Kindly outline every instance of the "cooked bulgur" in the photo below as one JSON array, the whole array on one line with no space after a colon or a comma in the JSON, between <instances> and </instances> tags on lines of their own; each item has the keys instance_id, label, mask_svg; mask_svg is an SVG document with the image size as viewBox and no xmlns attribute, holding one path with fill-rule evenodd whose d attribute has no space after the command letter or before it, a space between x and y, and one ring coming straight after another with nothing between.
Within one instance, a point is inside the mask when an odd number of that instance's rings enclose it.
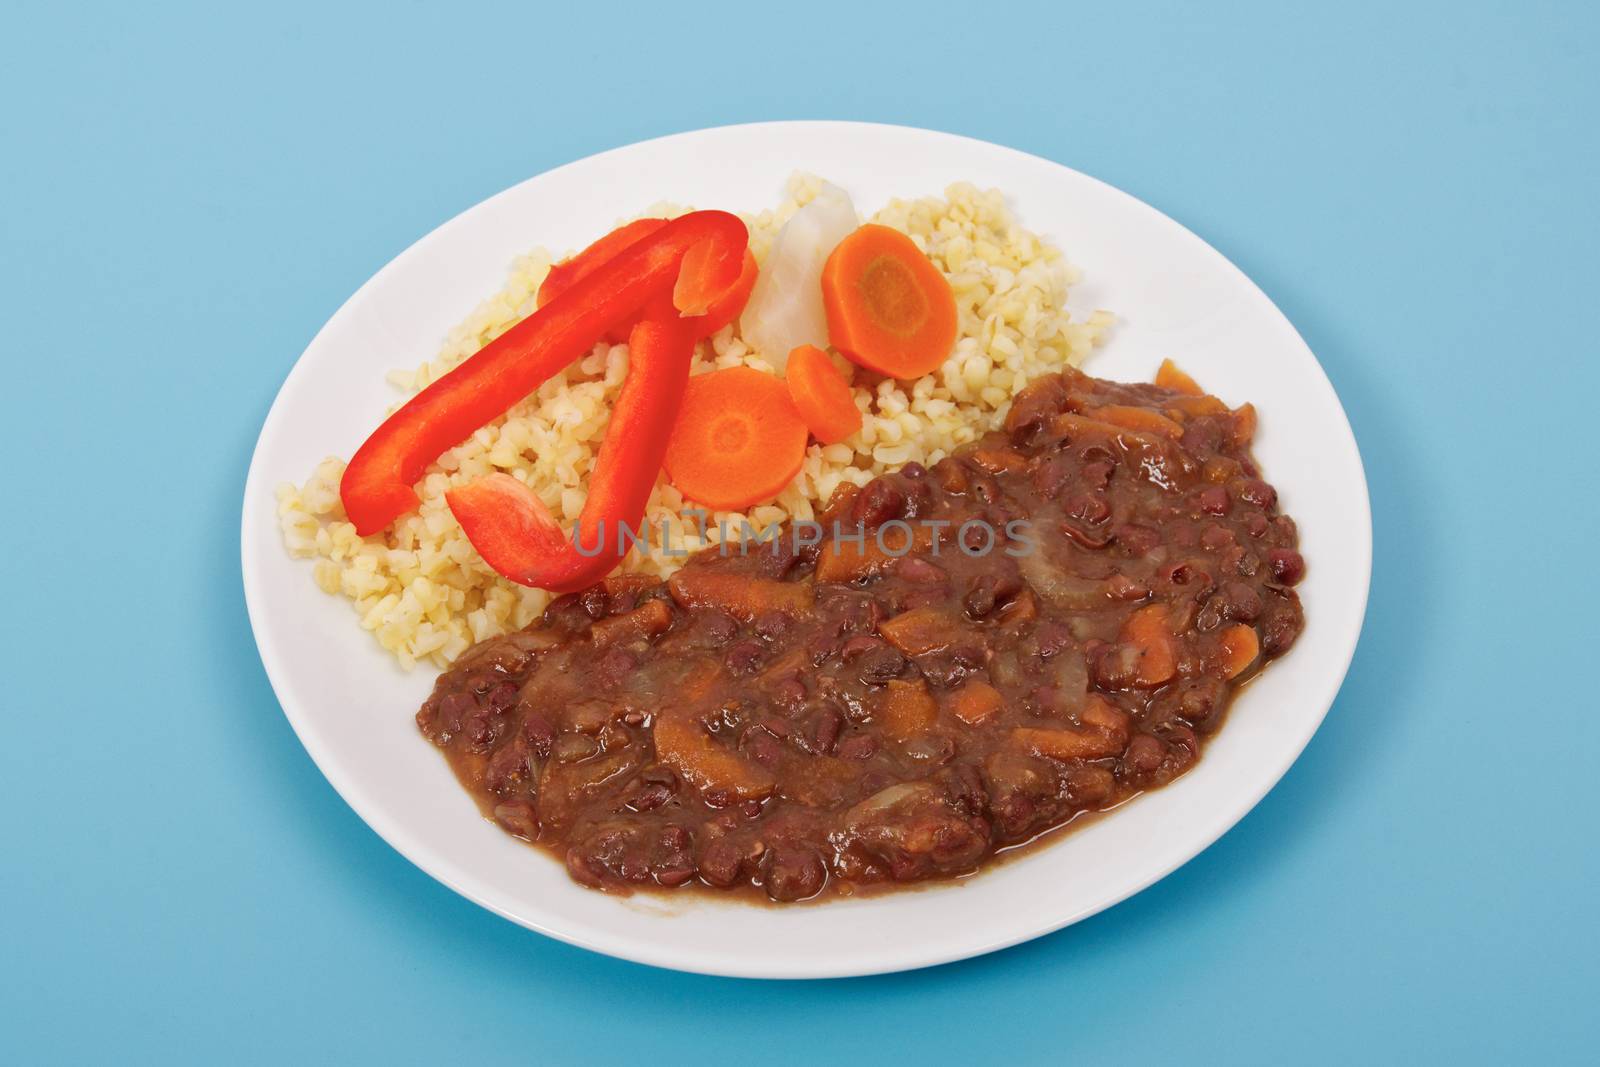
<instances>
[{"instance_id":1,"label":"cooked bulgur","mask_svg":"<svg viewBox=\"0 0 1600 1067\"><path fill-rule=\"evenodd\" d=\"M909 234L950 280L960 314L960 339L940 370L914 381L881 380L835 356L836 363L852 380L864 427L840 445L810 445L801 471L773 504L709 517L705 540L679 492L662 478L647 507L651 553L633 552L622 569L668 576L683 559L663 551L663 530L676 553L718 542L718 519L737 532L744 517L758 530L792 517L806 519L844 481L863 484L884 470L912 461L930 464L997 423L1022 385L1042 374L1082 361L1113 320L1104 310L1073 322L1064 303L1075 274L1055 248L1015 223L1000 193L963 183L950 186L944 196L892 202L871 218ZM627 348L600 344L590 355L543 385L536 393L441 457L418 485L421 507L382 533L361 539L345 518L337 489L346 461L333 456L321 462L302 487L284 483L277 491L282 530L290 553L315 560L313 575L322 590L350 598L365 628L408 669L423 659L443 668L479 639L525 626L544 610L550 595L502 579L480 560L444 502L447 488L501 470L527 483L564 522L575 521L583 505L586 482L626 369ZM438 358L411 371L393 371L388 378L406 397L420 390L531 312L539 286L554 259L540 248L515 261L507 285L451 332ZM778 208L747 217L752 251L761 261L786 218L815 195L821 181L797 175ZM702 344L692 373L742 364L770 371L770 364L740 340L735 323ZM659 204L645 214L675 214L683 210Z\"/></svg>"}]
</instances>

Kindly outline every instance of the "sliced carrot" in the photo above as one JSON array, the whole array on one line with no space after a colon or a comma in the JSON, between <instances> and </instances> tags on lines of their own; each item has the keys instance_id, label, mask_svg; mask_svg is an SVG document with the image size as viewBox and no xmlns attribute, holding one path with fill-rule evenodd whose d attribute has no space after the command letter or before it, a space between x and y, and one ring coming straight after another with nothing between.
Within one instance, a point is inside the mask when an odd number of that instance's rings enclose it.
<instances>
[{"instance_id":1,"label":"sliced carrot","mask_svg":"<svg viewBox=\"0 0 1600 1067\"><path fill-rule=\"evenodd\" d=\"M1090 696L1080 716L1083 729L1018 727L1012 731L1012 739L1036 754L1060 760L1097 759L1118 755L1128 746L1130 719L1129 715L1099 696Z\"/></svg>"},{"instance_id":2,"label":"sliced carrot","mask_svg":"<svg viewBox=\"0 0 1600 1067\"><path fill-rule=\"evenodd\" d=\"M1242 467L1239 462L1228 457L1222 456L1214 456L1207 459L1202 469L1202 477L1208 484L1224 484L1242 475Z\"/></svg>"},{"instance_id":3,"label":"sliced carrot","mask_svg":"<svg viewBox=\"0 0 1600 1067\"><path fill-rule=\"evenodd\" d=\"M1028 461L1021 454L1006 448L987 448L979 447L967 456L971 462L989 473L997 475L1016 472L1027 467Z\"/></svg>"},{"instance_id":4,"label":"sliced carrot","mask_svg":"<svg viewBox=\"0 0 1600 1067\"><path fill-rule=\"evenodd\" d=\"M701 716L715 705L718 688L728 680L717 663L692 666L673 689L672 699L663 702L650 725L657 758L702 792L715 792L736 800L761 799L771 794L775 785L774 777L762 767L721 742L707 731Z\"/></svg>"},{"instance_id":5,"label":"sliced carrot","mask_svg":"<svg viewBox=\"0 0 1600 1067\"><path fill-rule=\"evenodd\" d=\"M848 383L820 349L810 345L803 345L795 348L789 355L785 371L788 388L796 408L816 439L824 444L833 444L850 437L862 428L862 414L856 406Z\"/></svg>"},{"instance_id":6,"label":"sliced carrot","mask_svg":"<svg viewBox=\"0 0 1600 1067\"><path fill-rule=\"evenodd\" d=\"M1055 416L1051 421L1052 429L1076 441L1080 436L1098 433L1126 442L1139 444L1152 448L1160 448L1162 436L1118 425L1101 419L1091 418L1085 415L1068 412Z\"/></svg>"},{"instance_id":7,"label":"sliced carrot","mask_svg":"<svg viewBox=\"0 0 1600 1067\"><path fill-rule=\"evenodd\" d=\"M670 700L653 721L652 731L657 757L702 792L720 792L738 800L762 799L771 793L775 784L773 776L762 767L721 744L707 732L692 708Z\"/></svg>"},{"instance_id":8,"label":"sliced carrot","mask_svg":"<svg viewBox=\"0 0 1600 1067\"><path fill-rule=\"evenodd\" d=\"M1126 739L1131 721L1129 714L1102 697L1095 695L1087 698L1084 707L1079 713L1078 718L1085 728L1101 730Z\"/></svg>"},{"instance_id":9,"label":"sliced carrot","mask_svg":"<svg viewBox=\"0 0 1600 1067\"><path fill-rule=\"evenodd\" d=\"M1020 591L999 611L997 618L1001 625L1014 630L1034 620L1038 613L1037 599L1030 589L1025 588Z\"/></svg>"},{"instance_id":10,"label":"sliced carrot","mask_svg":"<svg viewBox=\"0 0 1600 1067\"><path fill-rule=\"evenodd\" d=\"M969 725L980 725L1001 711L1004 705L1003 695L992 685L978 679L970 679L950 695L950 710L959 719Z\"/></svg>"},{"instance_id":11,"label":"sliced carrot","mask_svg":"<svg viewBox=\"0 0 1600 1067\"><path fill-rule=\"evenodd\" d=\"M1246 624L1234 624L1222 631L1220 638L1223 657L1222 665L1224 676L1229 679L1235 678L1254 663L1259 654L1259 639L1254 629Z\"/></svg>"},{"instance_id":12,"label":"sliced carrot","mask_svg":"<svg viewBox=\"0 0 1600 1067\"><path fill-rule=\"evenodd\" d=\"M756 676L757 683L779 682L797 677L800 674L809 672L812 667L811 654L808 649L802 647L793 649L782 654L762 669Z\"/></svg>"},{"instance_id":13,"label":"sliced carrot","mask_svg":"<svg viewBox=\"0 0 1600 1067\"><path fill-rule=\"evenodd\" d=\"M948 280L905 234L886 226L870 224L859 227L836 246L823 267L822 286L830 343L857 363L892 378L915 378L933 371L949 356L957 336L958 313Z\"/></svg>"},{"instance_id":14,"label":"sliced carrot","mask_svg":"<svg viewBox=\"0 0 1600 1067\"><path fill-rule=\"evenodd\" d=\"M836 522L842 524L860 490L856 483L845 481L836 487L825 504L816 516L817 522L825 529L832 529Z\"/></svg>"},{"instance_id":15,"label":"sliced carrot","mask_svg":"<svg viewBox=\"0 0 1600 1067\"><path fill-rule=\"evenodd\" d=\"M601 584L607 594L616 597L635 596L660 583L658 578L644 573L631 572L627 573L615 573L602 580Z\"/></svg>"},{"instance_id":16,"label":"sliced carrot","mask_svg":"<svg viewBox=\"0 0 1600 1067\"><path fill-rule=\"evenodd\" d=\"M678 603L687 608L713 607L747 623L771 611L795 617L808 617L814 604L813 587L808 584L764 579L700 568L685 568L675 573L668 581L669 592Z\"/></svg>"},{"instance_id":17,"label":"sliced carrot","mask_svg":"<svg viewBox=\"0 0 1600 1067\"><path fill-rule=\"evenodd\" d=\"M718 510L737 510L771 500L788 485L802 464L808 432L782 381L774 375L746 367L732 367L689 378L678 418L667 447L664 466L671 481L685 496Z\"/></svg>"},{"instance_id":18,"label":"sliced carrot","mask_svg":"<svg viewBox=\"0 0 1600 1067\"><path fill-rule=\"evenodd\" d=\"M895 740L905 741L925 733L934 726L937 716L937 705L925 683L920 680L914 681L891 680L876 713L885 735Z\"/></svg>"},{"instance_id":19,"label":"sliced carrot","mask_svg":"<svg viewBox=\"0 0 1600 1067\"><path fill-rule=\"evenodd\" d=\"M1184 430L1181 424L1151 409L1124 405L1109 405L1101 407L1085 409L1084 415L1117 426L1139 431L1156 433L1176 438L1182 436Z\"/></svg>"},{"instance_id":20,"label":"sliced carrot","mask_svg":"<svg viewBox=\"0 0 1600 1067\"><path fill-rule=\"evenodd\" d=\"M1257 427L1257 414L1253 404L1246 402L1233 411L1235 425L1233 437L1235 444L1241 447L1248 446L1253 440Z\"/></svg>"},{"instance_id":21,"label":"sliced carrot","mask_svg":"<svg viewBox=\"0 0 1600 1067\"><path fill-rule=\"evenodd\" d=\"M1154 384L1190 396L1201 396L1205 393L1198 385L1193 378L1179 368L1169 359L1164 359L1156 373Z\"/></svg>"},{"instance_id":22,"label":"sliced carrot","mask_svg":"<svg viewBox=\"0 0 1600 1067\"><path fill-rule=\"evenodd\" d=\"M879 634L906 656L917 656L940 650L958 642L965 636L965 630L951 613L930 606L911 609L880 623L878 627Z\"/></svg>"},{"instance_id":23,"label":"sliced carrot","mask_svg":"<svg viewBox=\"0 0 1600 1067\"><path fill-rule=\"evenodd\" d=\"M918 524L913 529L908 549L905 534L897 530L885 533L882 547L878 546L877 530L846 534L837 538L830 538L822 544L815 569L816 581L846 583L874 577L895 559L930 549L935 540L935 531L926 524ZM831 528L832 520L824 520L824 525Z\"/></svg>"},{"instance_id":24,"label":"sliced carrot","mask_svg":"<svg viewBox=\"0 0 1600 1067\"><path fill-rule=\"evenodd\" d=\"M1226 404L1216 397L1209 395L1191 396L1183 395L1168 399L1165 404L1168 409L1177 411L1190 416L1201 416L1227 413L1229 410Z\"/></svg>"},{"instance_id":25,"label":"sliced carrot","mask_svg":"<svg viewBox=\"0 0 1600 1067\"><path fill-rule=\"evenodd\" d=\"M1176 671L1177 649L1168 625L1168 613L1165 604L1150 604L1134 612L1122 626L1120 640L1139 649L1139 660L1135 677L1136 684L1146 687L1158 686L1171 679Z\"/></svg>"},{"instance_id":26,"label":"sliced carrot","mask_svg":"<svg viewBox=\"0 0 1600 1067\"><path fill-rule=\"evenodd\" d=\"M658 636L670 628L673 616L670 608L662 599L652 599L634 610L594 622L590 632L591 640L598 649L639 639L648 639Z\"/></svg>"}]
</instances>

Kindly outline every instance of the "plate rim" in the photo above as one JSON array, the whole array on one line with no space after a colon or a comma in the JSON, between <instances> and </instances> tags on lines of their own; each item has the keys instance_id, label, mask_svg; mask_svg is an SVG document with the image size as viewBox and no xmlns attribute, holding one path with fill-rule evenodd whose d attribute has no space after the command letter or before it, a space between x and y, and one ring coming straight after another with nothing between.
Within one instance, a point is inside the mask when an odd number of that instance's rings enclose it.
<instances>
[{"instance_id":1,"label":"plate rim","mask_svg":"<svg viewBox=\"0 0 1600 1067\"><path fill-rule=\"evenodd\" d=\"M1349 417L1324 367L1289 318L1245 272L1200 236L1150 204L1102 180L1046 157L960 134L913 126L842 120L774 120L683 130L607 149L536 173L451 215L393 256L343 301L306 344L275 393L256 440L245 479L241 515L241 572L248 618L269 685L293 731L319 771L345 803L392 848L425 873L468 900L523 927L578 947L662 969L721 976L781 979L847 977L903 971L971 958L1045 936L1114 906L1161 880L1206 850L1250 813L1299 759L1341 692L1362 633L1370 598L1373 537L1369 482ZM262 622L264 593L250 559L265 531L260 514L272 492L263 469L263 448L284 401L308 366L307 358L338 320L389 276L466 217L548 176L613 155L675 140L774 128L823 133L833 128L931 137L1063 171L1174 230L1270 308L1307 358L1326 402L1331 402L1351 456L1361 514L1350 516L1359 578L1355 627L1338 635L1337 663L1323 706L1292 745L1294 751L1273 774L1264 776L1245 802L1212 814L1182 857L1104 899L1006 935L956 949L901 952L878 962L839 967L800 961L758 967L721 957L684 959L619 940L559 928L512 910L470 884L472 876L387 816L331 754L305 715L285 699L284 655Z\"/></svg>"}]
</instances>

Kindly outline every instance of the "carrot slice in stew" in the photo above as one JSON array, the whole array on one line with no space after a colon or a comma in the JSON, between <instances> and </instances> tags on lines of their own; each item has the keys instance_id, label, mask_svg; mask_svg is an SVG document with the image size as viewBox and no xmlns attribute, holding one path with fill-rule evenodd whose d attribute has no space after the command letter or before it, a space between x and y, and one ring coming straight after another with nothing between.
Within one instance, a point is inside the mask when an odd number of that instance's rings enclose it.
<instances>
[{"instance_id":1,"label":"carrot slice in stew","mask_svg":"<svg viewBox=\"0 0 1600 1067\"><path fill-rule=\"evenodd\" d=\"M823 268L822 287L830 343L858 364L893 378L916 378L935 370L949 356L957 336L958 314L951 287L944 276L906 234L883 225L865 224L836 245Z\"/></svg>"},{"instance_id":2,"label":"carrot slice in stew","mask_svg":"<svg viewBox=\"0 0 1600 1067\"><path fill-rule=\"evenodd\" d=\"M596 647L602 648L639 639L648 639L664 633L672 624L672 610L662 599L653 599L629 612L594 622L590 631L591 639Z\"/></svg>"},{"instance_id":3,"label":"carrot slice in stew","mask_svg":"<svg viewBox=\"0 0 1600 1067\"><path fill-rule=\"evenodd\" d=\"M671 698L664 701L651 726L652 735L657 758L702 792L723 793L730 799L743 800L762 799L771 794L776 784L775 777L758 764L719 743L706 729L699 716L710 707L709 701L718 682L724 678L719 666L703 665L690 671Z\"/></svg>"},{"instance_id":4,"label":"carrot slice in stew","mask_svg":"<svg viewBox=\"0 0 1600 1067\"><path fill-rule=\"evenodd\" d=\"M1012 449L979 447L968 455L969 461L991 474L997 475L1016 472L1025 468L1028 464L1028 460Z\"/></svg>"},{"instance_id":5,"label":"carrot slice in stew","mask_svg":"<svg viewBox=\"0 0 1600 1067\"><path fill-rule=\"evenodd\" d=\"M813 587L808 583L791 583L695 568L685 568L675 573L668 581L669 592L677 602L687 608L712 607L746 623L770 611L797 617L809 615L814 602Z\"/></svg>"},{"instance_id":6,"label":"carrot slice in stew","mask_svg":"<svg viewBox=\"0 0 1600 1067\"><path fill-rule=\"evenodd\" d=\"M615 573L604 578L601 584L607 594L613 596L635 596L648 590L658 584L659 578L643 573Z\"/></svg>"},{"instance_id":7,"label":"carrot slice in stew","mask_svg":"<svg viewBox=\"0 0 1600 1067\"><path fill-rule=\"evenodd\" d=\"M998 611L997 620L1003 627L1013 631L1031 622L1037 617L1038 611L1037 599L1030 589L1025 588L1020 591L1004 606Z\"/></svg>"},{"instance_id":8,"label":"carrot slice in stew","mask_svg":"<svg viewBox=\"0 0 1600 1067\"><path fill-rule=\"evenodd\" d=\"M1109 405L1085 410L1084 414L1092 418L1124 428L1160 434L1175 438L1182 436L1184 430L1181 424L1151 409L1133 406Z\"/></svg>"},{"instance_id":9,"label":"carrot slice in stew","mask_svg":"<svg viewBox=\"0 0 1600 1067\"><path fill-rule=\"evenodd\" d=\"M1253 404L1246 402L1233 411L1235 426L1233 437L1235 444L1239 447L1246 447L1252 442L1257 428L1257 413Z\"/></svg>"},{"instance_id":10,"label":"carrot slice in stew","mask_svg":"<svg viewBox=\"0 0 1600 1067\"><path fill-rule=\"evenodd\" d=\"M918 607L878 624L879 633L906 656L920 655L940 650L960 641L964 635L963 629L951 615L934 607Z\"/></svg>"},{"instance_id":11,"label":"carrot slice in stew","mask_svg":"<svg viewBox=\"0 0 1600 1067\"><path fill-rule=\"evenodd\" d=\"M877 712L884 734L894 740L905 741L924 734L933 727L937 717L937 703L923 681L890 680Z\"/></svg>"},{"instance_id":12,"label":"carrot slice in stew","mask_svg":"<svg viewBox=\"0 0 1600 1067\"><path fill-rule=\"evenodd\" d=\"M663 462L670 480L685 496L718 510L737 510L771 500L790 483L803 461L808 432L781 379L750 367L731 367L690 378Z\"/></svg>"},{"instance_id":13,"label":"carrot slice in stew","mask_svg":"<svg viewBox=\"0 0 1600 1067\"><path fill-rule=\"evenodd\" d=\"M789 355L785 371L788 388L796 408L815 438L824 444L833 444L844 440L861 430L863 421L862 414L856 406L849 384L820 349L810 345L803 345L795 348Z\"/></svg>"},{"instance_id":14,"label":"carrot slice in stew","mask_svg":"<svg viewBox=\"0 0 1600 1067\"><path fill-rule=\"evenodd\" d=\"M980 725L1001 711L1004 705L1003 695L992 685L979 679L970 679L950 695L950 711L959 719L969 725Z\"/></svg>"},{"instance_id":15,"label":"carrot slice in stew","mask_svg":"<svg viewBox=\"0 0 1600 1067\"><path fill-rule=\"evenodd\" d=\"M1163 406L1170 410L1190 416L1198 416L1224 414L1230 410L1224 402L1214 396L1208 395L1193 396L1181 395L1167 399Z\"/></svg>"},{"instance_id":16,"label":"carrot slice in stew","mask_svg":"<svg viewBox=\"0 0 1600 1067\"><path fill-rule=\"evenodd\" d=\"M1191 396L1200 396L1205 394L1193 378L1179 368L1169 359L1164 359L1156 372L1154 383L1158 386Z\"/></svg>"},{"instance_id":17,"label":"carrot slice in stew","mask_svg":"<svg viewBox=\"0 0 1600 1067\"><path fill-rule=\"evenodd\" d=\"M888 564L911 553L927 551L935 540L935 529L919 523L908 540L903 531L893 530L885 532L880 546L876 530L845 534L836 538L829 538L821 547L814 576L818 582L848 583L876 576ZM825 515L822 523L831 528L833 520Z\"/></svg>"},{"instance_id":18,"label":"carrot slice in stew","mask_svg":"<svg viewBox=\"0 0 1600 1067\"><path fill-rule=\"evenodd\" d=\"M1233 624L1221 632L1220 639L1223 658L1222 667L1225 678L1230 679L1237 677L1255 662L1259 654L1259 639L1253 627L1243 624Z\"/></svg>"},{"instance_id":19,"label":"carrot slice in stew","mask_svg":"<svg viewBox=\"0 0 1600 1067\"><path fill-rule=\"evenodd\" d=\"M655 719L652 730L657 757L703 793L721 792L736 800L764 799L775 787L775 778L761 766L722 746L709 734L691 710L669 705Z\"/></svg>"},{"instance_id":20,"label":"carrot slice in stew","mask_svg":"<svg viewBox=\"0 0 1600 1067\"><path fill-rule=\"evenodd\" d=\"M1018 727L1012 731L1012 738L1036 754L1059 760L1100 759L1118 755L1126 748L1129 737L1129 716L1100 697L1091 696L1080 715L1082 729Z\"/></svg>"},{"instance_id":21,"label":"carrot slice in stew","mask_svg":"<svg viewBox=\"0 0 1600 1067\"><path fill-rule=\"evenodd\" d=\"M1134 429L1103 420L1076 413L1068 412L1055 416L1052 420L1052 430L1074 440L1083 435L1097 433L1103 434L1126 443L1159 449L1165 439L1162 435L1153 434L1140 429Z\"/></svg>"},{"instance_id":22,"label":"carrot slice in stew","mask_svg":"<svg viewBox=\"0 0 1600 1067\"><path fill-rule=\"evenodd\" d=\"M1176 671L1177 651L1175 641L1168 627L1168 610L1164 604L1150 604L1134 612L1123 625L1120 639L1138 650L1139 656L1135 677L1136 684L1146 687L1159 686L1172 678Z\"/></svg>"}]
</instances>

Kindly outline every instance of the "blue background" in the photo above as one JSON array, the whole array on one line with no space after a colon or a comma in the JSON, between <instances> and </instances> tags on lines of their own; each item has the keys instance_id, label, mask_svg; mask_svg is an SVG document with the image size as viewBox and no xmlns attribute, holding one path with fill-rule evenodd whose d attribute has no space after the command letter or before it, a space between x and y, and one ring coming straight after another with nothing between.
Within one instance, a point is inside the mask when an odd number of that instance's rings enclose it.
<instances>
[{"instance_id":1,"label":"blue background","mask_svg":"<svg viewBox=\"0 0 1600 1067\"><path fill-rule=\"evenodd\" d=\"M1593 5L1333 4L1320 14L1279 5L965 5L955 21L916 7L742 4L653 14L517 2L466 15L393 2L360 7L275 3L238 9L7 5L0 17L0 455L5 456L0 774L0 1060L22 1061L196 1058L508 1062L692 1058L1079 1061L1578 1058L1597 1029L1596 794L1595 334L1600 20ZM1188 224L1252 275L1304 333L1342 395L1369 465L1377 559L1367 628L1343 695L1302 759L1260 807L1207 853L1132 901L1057 935L984 959L882 979L774 985L677 975L601 958L530 934L456 897L390 850L342 804L298 745L270 693L244 617L237 548L241 486L256 431L291 362L346 295L417 236L489 194L551 166L640 138L702 126L783 117L857 118L942 128L1031 150L1109 180Z\"/></svg>"}]
</instances>

